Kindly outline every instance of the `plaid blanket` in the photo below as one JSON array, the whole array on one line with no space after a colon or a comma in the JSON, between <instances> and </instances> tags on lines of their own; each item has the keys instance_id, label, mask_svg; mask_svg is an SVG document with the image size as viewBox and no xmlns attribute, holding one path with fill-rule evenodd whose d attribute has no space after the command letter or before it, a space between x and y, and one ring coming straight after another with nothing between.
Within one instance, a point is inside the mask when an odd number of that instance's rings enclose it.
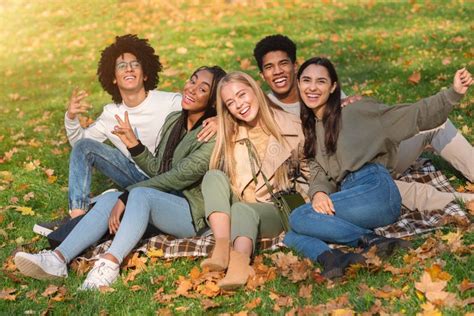
<instances>
[{"instance_id":1,"label":"plaid blanket","mask_svg":"<svg viewBox=\"0 0 474 316\"><path fill-rule=\"evenodd\" d=\"M387 226L375 229L375 233L388 237L404 237L427 232L451 223L465 225L469 223L469 219L465 213L458 204L451 202L443 210L427 211L412 211L402 207L401 216L397 222ZM163 258L172 258L189 256L194 257L207 256L213 248L214 243L214 239L212 235L181 239L177 239L171 236L165 235L158 235L141 241L135 251L143 252L145 253L149 250L163 250ZM448 180L441 172L436 170L430 161L426 159L418 159L416 163L405 172L399 180L410 182L416 181L432 185L439 191L450 192L454 192L454 188L450 184ZM263 250L274 250L284 246L283 242L284 232L278 236L272 239L260 239L257 244L258 249ZM97 256L107 251L110 246L112 241L108 240L86 252L82 258L91 260L97 258Z\"/></svg>"}]
</instances>

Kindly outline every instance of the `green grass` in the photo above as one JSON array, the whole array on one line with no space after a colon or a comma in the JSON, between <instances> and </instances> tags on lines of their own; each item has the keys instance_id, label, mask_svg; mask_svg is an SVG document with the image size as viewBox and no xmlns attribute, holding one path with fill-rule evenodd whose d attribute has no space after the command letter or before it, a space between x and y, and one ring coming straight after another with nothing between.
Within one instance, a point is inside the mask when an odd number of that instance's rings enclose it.
<instances>
[{"instance_id":1,"label":"green grass","mask_svg":"<svg viewBox=\"0 0 474 316\"><path fill-rule=\"evenodd\" d=\"M263 36L279 32L286 34L297 42L299 61L320 54L328 56L337 64L344 91L348 94L369 94L387 103L410 102L432 94L451 84L455 70L466 65L473 72L473 28L474 5L468 1L382 2L350 2L322 3L310 1L267 1L262 4L213 4L208 1L141 1L37 1L5 0L0 5L0 49L3 53L0 62L0 157L13 148L17 149L11 160L0 164L0 171L12 172L13 182L0 182L0 207L11 205L13 196L19 198L18 205L30 207L37 213L33 216L24 216L14 210L0 211L0 229L7 233L7 239L0 234L0 261L3 265L16 247L36 237L30 229L36 221L47 220L64 213L67 207L67 186L69 146L63 129L63 119L67 101L75 86L90 91L88 99L93 106L89 116L96 117L110 98L101 88L95 76L100 50L113 41L115 35L134 33L149 38L165 65L165 72L161 74L160 89L178 92L191 71L201 65L219 64L229 71L239 69L241 60L248 59L252 61L249 73L258 79L258 72L251 53L255 44ZM163 285L166 293L174 293L178 275L187 276L197 261L181 259L166 263L160 260L130 283L144 286L142 291L133 292L120 282L115 286L116 292L106 294L82 293L76 290L83 279L72 272L67 279L55 284L64 284L68 290L65 301L50 304L52 314L97 314L102 311L112 314L152 314L163 307L175 313L191 314L235 312L245 310L244 305L259 296L263 302L253 311L259 314L272 314L274 303L269 297L269 291L291 295L296 306L323 304L348 292L350 297L348 308L360 313L369 310L376 300L371 294L359 296L358 285L407 287L406 298L399 300L383 300L385 308L392 313L416 314L421 311L422 300L415 294L414 281L418 281L424 267L429 267L433 260L424 261L413 274L396 280L387 272L370 273L362 270L352 279L331 289L308 280L302 282L313 285L312 299L308 300L297 297L299 286L280 276L257 291L238 290L234 296L220 296L214 299L221 306L204 312L199 299L177 298L167 305L152 300L154 292ZM17 301L0 300L0 314L22 314L30 310L37 315L48 308L48 298L40 296L49 283L20 278L22 283L13 282L5 273L0 273L0 288L16 288ZM473 291L460 293L456 286L465 278L472 280L473 255L458 257L443 253L437 258L446 262L445 270L453 276L447 288L465 300ZM471 129L464 136L473 144L473 95L472 91L450 117L459 129L465 126ZM435 164L450 176L456 175L455 185L465 184L465 179L447 164L435 156ZM96 195L111 185L104 177L94 177L93 191ZM470 307L445 309L442 314L457 315L474 310ZM412 85L406 80L415 71L420 71L422 78L417 86ZM43 169L54 169L57 179L56 183L49 184ZM40 167L32 171L25 170L25 163L39 159ZM46 247L46 240L42 239L32 244L32 251ZM167 277L161 284L151 284L150 279L163 274ZM463 243L471 245L474 238L472 233L465 233ZM390 260L399 266L403 265L401 253ZM26 299L26 292L37 290L36 300ZM30 191L36 196L27 202L22 199ZM176 52L181 46L188 49L184 56ZM176 308L185 306L190 309L181 312ZM32 140L39 145L35 147L27 144ZM290 308L282 308L281 315Z\"/></svg>"}]
</instances>

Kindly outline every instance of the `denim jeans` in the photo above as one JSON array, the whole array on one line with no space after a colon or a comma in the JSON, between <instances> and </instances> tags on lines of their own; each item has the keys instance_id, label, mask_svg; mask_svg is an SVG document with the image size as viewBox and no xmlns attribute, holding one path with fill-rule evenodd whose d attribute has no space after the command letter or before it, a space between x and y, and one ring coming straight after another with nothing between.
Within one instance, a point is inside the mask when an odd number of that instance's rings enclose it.
<instances>
[{"instance_id":1,"label":"denim jeans","mask_svg":"<svg viewBox=\"0 0 474 316\"><path fill-rule=\"evenodd\" d=\"M107 252L113 255L120 261L133 249L143 235L149 222L163 232L180 238L191 237L196 235L188 202L182 197L150 188L142 188L138 187L131 190L125 211L118 230L110 248ZM111 211L117 200L120 192L111 192L100 196L93 208L89 211L57 249L65 258L69 262L87 248L99 240L108 230L108 222Z\"/></svg>"},{"instance_id":2,"label":"denim jeans","mask_svg":"<svg viewBox=\"0 0 474 316\"><path fill-rule=\"evenodd\" d=\"M399 192L389 172L382 166L378 164L366 164L357 171L349 173L341 183L340 191L329 195L335 208L335 215L322 214L314 211L311 203L300 206L291 213L290 218L291 231L286 234L284 243L312 260L316 261L318 256L329 249L327 243L344 244L350 246L356 246L361 236L372 232L373 228L384 226L395 222L400 215L401 199Z\"/></svg>"},{"instance_id":3,"label":"denim jeans","mask_svg":"<svg viewBox=\"0 0 474 316\"><path fill-rule=\"evenodd\" d=\"M78 141L74 146L70 155L69 172L69 209L81 209L87 211L90 201L90 191L93 166L94 167L109 178L113 180L116 184L123 188L141 181L148 179L136 166L133 162L128 159L124 154L117 149L95 140L85 138Z\"/></svg>"}]
</instances>

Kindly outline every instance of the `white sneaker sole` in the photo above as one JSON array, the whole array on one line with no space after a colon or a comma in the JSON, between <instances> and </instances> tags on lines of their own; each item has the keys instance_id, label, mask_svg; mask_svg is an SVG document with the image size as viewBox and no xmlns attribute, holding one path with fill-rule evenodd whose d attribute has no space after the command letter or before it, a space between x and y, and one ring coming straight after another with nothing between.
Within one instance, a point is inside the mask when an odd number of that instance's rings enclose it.
<instances>
[{"instance_id":1,"label":"white sneaker sole","mask_svg":"<svg viewBox=\"0 0 474 316\"><path fill-rule=\"evenodd\" d=\"M53 230L50 229L39 225L37 224L35 224L33 228L33 232L40 235L47 237Z\"/></svg>"},{"instance_id":2,"label":"white sneaker sole","mask_svg":"<svg viewBox=\"0 0 474 316\"><path fill-rule=\"evenodd\" d=\"M47 280L64 278L66 276L59 276L50 274L45 271L39 266L33 262L26 258L19 256L15 256L14 261L16 266L21 273L26 276L41 280Z\"/></svg>"}]
</instances>

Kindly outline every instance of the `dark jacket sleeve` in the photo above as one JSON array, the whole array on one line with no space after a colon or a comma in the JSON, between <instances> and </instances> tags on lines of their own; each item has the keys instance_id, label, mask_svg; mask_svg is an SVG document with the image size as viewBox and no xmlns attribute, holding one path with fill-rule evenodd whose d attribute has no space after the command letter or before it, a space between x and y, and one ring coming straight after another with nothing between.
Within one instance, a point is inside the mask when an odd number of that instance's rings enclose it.
<instances>
[{"instance_id":1,"label":"dark jacket sleeve","mask_svg":"<svg viewBox=\"0 0 474 316\"><path fill-rule=\"evenodd\" d=\"M380 105L380 120L388 138L394 142L398 143L417 134L420 131L428 130L437 127L445 122L454 105L462 99L463 95L459 94L451 88L442 91L433 96L421 100L415 103L392 106Z\"/></svg>"}]
</instances>

